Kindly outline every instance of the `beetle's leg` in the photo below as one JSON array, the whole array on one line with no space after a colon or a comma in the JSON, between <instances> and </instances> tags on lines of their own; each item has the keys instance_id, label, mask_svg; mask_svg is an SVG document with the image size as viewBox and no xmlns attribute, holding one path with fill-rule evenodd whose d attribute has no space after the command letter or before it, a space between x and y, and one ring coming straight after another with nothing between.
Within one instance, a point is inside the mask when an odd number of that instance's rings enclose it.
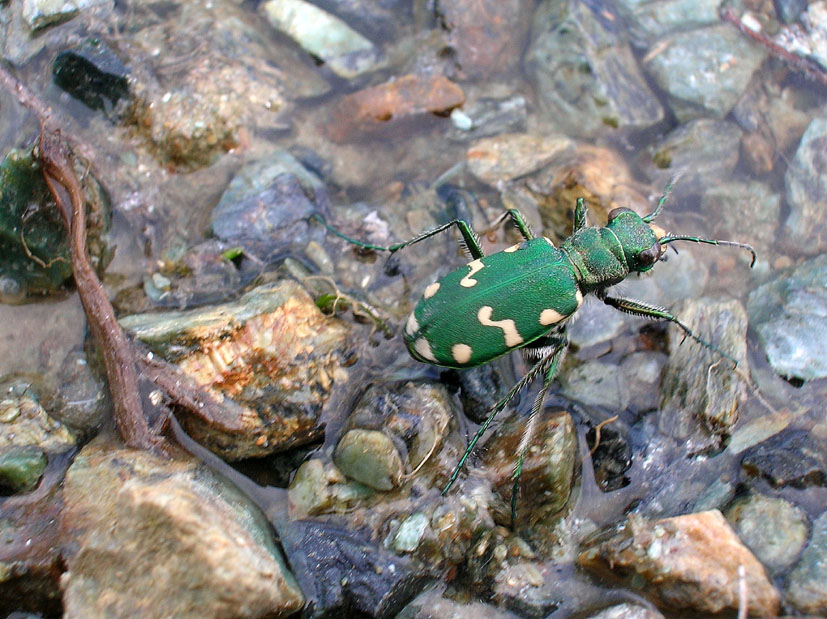
<instances>
[{"instance_id":1,"label":"beetle's leg","mask_svg":"<svg viewBox=\"0 0 827 619\"><path fill-rule=\"evenodd\" d=\"M494 222L483 231L483 234L493 230L503 223L509 217L521 234L526 240L533 240L535 237L524 217L518 209L508 209L495 219Z\"/></svg>"},{"instance_id":2,"label":"beetle's leg","mask_svg":"<svg viewBox=\"0 0 827 619\"><path fill-rule=\"evenodd\" d=\"M737 367L738 363L734 358L713 344L697 336L689 327L684 324L674 315L664 308L640 301L607 296L604 292L598 292L597 296L606 304L628 314L658 320L664 320L672 323L679 327L686 335L708 349L730 361Z\"/></svg>"},{"instance_id":3,"label":"beetle's leg","mask_svg":"<svg viewBox=\"0 0 827 619\"><path fill-rule=\"evenodd\" d=\"M573 229L572 234L574 234L586 226L587 209L585 205L585 200L581 197L576 199L576 204L574 209L573 224Z\"/></svg>"},{"instance_id":4,"label":"beetle's leg","mask_svg":"<svg viewBox=\"0 0 827 619\"><path fill-rule=\"evenodd\" d=\"M511 527L514 528L516 521L516 512L519 484L525 457L535 432L537 423L550 385L556 375L568 343L565 335L556 339L556 343L548 348L549 352L542 359L546 362L547 368L544 373L543 385L533 404L527 425L520 443L518 459L512 476L513 482L511 501Z\"/></svg>"},{"instance_id":5,"label":"beetle's leg","mask_svg":"<svg viewBox=\"0 0 827 619\"><path fill-rule=\"evenodd\" d=\"M389 246L386 250L392 253L431 237L445 230L453 225L458 227L462 236L463 243L473 259L483 258L484 254L478 238L476 234L466 220L456 219L425 232L407 241Z\"/></svg>"},{"instance_id":6,"label":"beetle's leg","mask_svg":"<svg viewBox=\"0 0 827 619\"><path fill-rule=\"evenodd\" d=\"M381 246L357 240L342 233L327 223L321 215L314 213L309 217L322 223L328 231L348 242L364 249L379 251L387 251L392 253L440 233L453 225L457 225L462 236L464 245L474 259L482 258L484 254L477 236L466 221L461 219L456 219L422 233L407 241L387 246Z\"/></svg>"},{"instance_id":7,"label":"beetle's leg","mask_svg":"<svg viewBox=\"0 0 827 619\"><path fill-rule=\"evenodd\" d=\"M472 439L460 460L453 471L446 485L442 491L442 495L445 495L455 482L467 459L470 455L479 440L489 427L496 415L500 413L516 395L538 375L546 370L552 353L546 355L535 364L517 384L492 408Z\"/></svg>"}]
</instances>

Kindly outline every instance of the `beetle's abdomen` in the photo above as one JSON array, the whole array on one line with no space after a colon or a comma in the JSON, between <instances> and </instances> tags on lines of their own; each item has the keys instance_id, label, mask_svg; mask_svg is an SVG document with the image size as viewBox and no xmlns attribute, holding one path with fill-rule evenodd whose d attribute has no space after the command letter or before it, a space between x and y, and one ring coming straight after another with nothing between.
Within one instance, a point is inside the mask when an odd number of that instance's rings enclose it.
<instances>
[{"instance_id":1,"label":"beetle's abdomen","mask_svg":"<svg viewBox=\"0 0 827 619\"><path fill-rule=\"evenodd\" d=\"M543 237L515 245L503 251L474 261L450 273L427 288L406 324L404 340L411 355L420 361L443 366L460 368L480 365L539 338L574 313L583 301L572 266L565 255Z\"/></svg>"}]
</instances>

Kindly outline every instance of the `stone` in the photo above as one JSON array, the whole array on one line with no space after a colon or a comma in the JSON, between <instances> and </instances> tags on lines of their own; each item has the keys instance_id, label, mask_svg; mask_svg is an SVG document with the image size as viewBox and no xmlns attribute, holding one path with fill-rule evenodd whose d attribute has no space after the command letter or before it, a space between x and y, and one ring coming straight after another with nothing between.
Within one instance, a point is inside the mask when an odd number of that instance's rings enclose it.
<instances>
[{"instance_id":1,"label":"stone","mask_svg":"<svg viewBox=\"0 0 827 619\"><path fill-rule=\"evenodd\" d=\"M319 416L334 387L349 380L344 366L348 353L349 329L342 321L323 315L307 292L297 283L286 279L255 288L236 301L193 310L131 315L121 319L122 326L149 347L151 351L174 363L199 386L206 389L233 412L224 419L208 419L182 414L178 420L195 440L229 459L259 457L312 441L322 434Z\"/></svg>"},{"instance_id":2,"label":"stone","mask_svg":"<svg viewBox=\"0 0 827 619\"><path fill-rule=\"evenodd\" d=\"M393 79L390 81L345 95L334 105L332 122L328 128L328 134L335 142L345 142L362 137L371 137L381 130L396 126L403 120L426 114L446 114L463 103L466 98L460 86L440 75L428 76L410 74Z\"/></svg>"},{"instance_id":3,"label":"stone","mask_svg":"<svg viewBox=\"0 0 827 619\"><path fill-rule=\"evenodd\" d=\"M727 508L725 516L741 539L764 565L773 572L777 572L789 566L795 561L807 542L809 534L809 522L803 510L781 498L753 494L740 498Z\"/></svg>"},{"instance_id":4,"label":"stone","mask_svg":"<svg viewBox=\"0 0 827 619\"><path fill-rule=\"evenodd\" d=\"M659 47L659 53L648 58L644 63L645 70L669 96L672 108L680 121L703 117L724 118L745 91L753 74L767 55L766 50L742 35L728 24L717 24L712 26L673 35L655 44Z\"/></svg>"},{"instance_id":5,"label":"stone","mask_svg":"<svg viewBox=\"0 0 827 619\"><path fill-rule=\"evenodd\" d=\"M605 541L595 543L580 554L579 563L588 569L619 574L630 574L643 584L644 591L657 597L665 605L677 610L693 610L707 615L725 610L736 611L739 607L739 567L743 567L747 594L746 604L752 614L760 616L774 616L779 612L780 598L760 563L740 541L719 511L714 510L652 521L635 515L630 516L619 533Z\"/></svg>"},{"instance_id":6,"label":"stone","mask_svg":"<svg viewBox=\"0 0 827 619\"><path fill-rule=\"evenodd\" d=\"M141 452L92 443L81 451L67 473L64 489L65 508L62 520L62 534L66 548L66 571L61 579L65 615L77 617L135 616L222 616L257 617L267 615L286 615L300 610L305 600L274 542L269 523L245 497L201 465L188 461L170 461Z\"/></svg>"},{"instance_id":7,"label":"stone","mask_svg":"<svg viewBox=\"0 0 827 619\"><path fill-rule=\"evenodd\" d=\"M822 232L827 221L827 192L824 188L827 184L827 118L813 118L802 137L795 155L785 174L786 198L790 208L790 214L782 227L786 239L784 243L798 252L810 255L823 252L827 246L827 238Z\"/></svg>"}]
</instances>

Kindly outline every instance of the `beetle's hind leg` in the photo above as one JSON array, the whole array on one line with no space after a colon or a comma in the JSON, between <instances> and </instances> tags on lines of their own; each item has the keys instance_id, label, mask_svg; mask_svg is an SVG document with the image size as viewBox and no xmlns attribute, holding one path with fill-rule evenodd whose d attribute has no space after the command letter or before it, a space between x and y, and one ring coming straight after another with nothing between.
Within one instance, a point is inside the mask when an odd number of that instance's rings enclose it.
<instances>
[{"instance_id":1,"label":"beetle's hind leg","mask_svg":"<svg viewBox=\"0 0 827 619\"><path fill-rule=\"evenodd\" d=\"M518 456L512 476L513 483L511 501L511 524L512 530L516 523L516 511L520 477L522 473L525 456L535 433L538 420L543 409L543 405L550 386L556 375L568 344L567 336L563 333L545 338L542 347L534 347L525 352L535 352L541 356L540 364L544 364L543 377L543 384L536 397L518 449Z\"/></svg>"}]
</instances>

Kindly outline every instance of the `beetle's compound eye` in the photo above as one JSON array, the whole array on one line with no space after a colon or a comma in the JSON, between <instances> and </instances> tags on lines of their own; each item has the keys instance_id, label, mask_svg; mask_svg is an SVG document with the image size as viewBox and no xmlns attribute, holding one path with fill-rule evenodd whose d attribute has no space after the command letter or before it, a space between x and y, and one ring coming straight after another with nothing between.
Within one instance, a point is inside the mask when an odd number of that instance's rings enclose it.
<instances>
[{"instance_id":1,"label":"beetle's compound eye","mask_svg":"<svg viewBox=\"0 0 827 619\"><path fill-rule=\"evenodd\" d=\"M626 207L620 207L611 210L608 214L608 223L611 223L616 217L622 213L627 212L635 212L631 209Z\"/></svg>"},{"instance_id":2,"label":"beetle's compound eye","mask_svg":"<svg viewBox=\"0 0 827 619\"><path fill-rule=\"evenodd\" d=\"M650 248L639 253L637 259L640 266L650 266L656 263L660 257L663 250L660 244L656 242Z\"/></svg>"}]
</instances>

